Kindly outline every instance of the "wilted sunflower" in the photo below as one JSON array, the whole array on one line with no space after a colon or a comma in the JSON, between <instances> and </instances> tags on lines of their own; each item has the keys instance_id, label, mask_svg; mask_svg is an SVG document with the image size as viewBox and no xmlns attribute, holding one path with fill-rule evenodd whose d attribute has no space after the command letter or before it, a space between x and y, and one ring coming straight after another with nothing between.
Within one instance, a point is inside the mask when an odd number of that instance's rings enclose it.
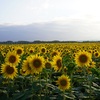
<instances>
[{"instance_id":1,"label":"wilted sunflower","mask_svg":"<svg viewBox=\"0 0 100 100\"><path fill-rule=\"evenodd\" d=\"M58 54L58 56L54 56L53 61L53 63L52 63L55 71L60 71L62 68L62 56L61 58Z\"/></svg>"},{"instance_id":2,"label":"wilted sunflower","mask_svg":"<svg viewBox=\"0 0 100 100\"><path fill-rule=\"evenodd\" d=\"M33 74L34 73L38 73L42 71L42 70L45 66L44 65L44 58L42 56L34 55L31 57L29 64L30 62L30 66L32 69Z\"/></svg>"},{"instance_id":3,"label":"wilted sunflower","mask_svg":"<svg viewBox=\"0 0 100 100\"><path fill-rule=\"evenodd\" d=\"M5 57L5 62L6 62L13 65L17 66L20 61L20 59L18 55L17 56L16 52L8 52L6 58Z\"/></svg>"},{"instance_id":4,"label":"wilted sunflower","mask_svg":"<svg viewBox=\"0 0 100 100\"><path fill-rule=\"evenodd\" d=\"M92 61L92 57L91 53L85 51L81 51L81 52L76 53L75 57L75 61L77 65L81 67L84 66L88 66L91 61Z\"/></svg>"},{"instance_id":5,"label":"wilted sunflower","mask_svg":"<svg viewBox=\"0 0 100 100\"><path fill-rule=\"evenodd\" d=\"M64 75L63 75L59 77L57 81L56 81L58 86L60 90L64 91L70 88L70 80L68 76Z\"/></svg>"},{"instance_id":6,"label":"wilted sunflower","mask_svg":"<svg viewBox=\"0 0 100 100\"><path fill-rule=\"evenodd\" d=\"M13 78L17 76L17 68L16 67L11 65L12 64L7 63L6 64L2 64L1 68L1 72L5 78L13 79Z\"/></svg>"}]
</instances>

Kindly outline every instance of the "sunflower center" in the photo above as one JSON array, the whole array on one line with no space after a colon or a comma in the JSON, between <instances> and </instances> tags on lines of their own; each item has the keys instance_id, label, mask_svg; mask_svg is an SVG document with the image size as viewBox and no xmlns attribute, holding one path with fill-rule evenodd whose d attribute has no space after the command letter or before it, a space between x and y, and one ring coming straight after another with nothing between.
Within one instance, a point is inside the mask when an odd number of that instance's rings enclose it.
<instances>
[{"instance_id":1,"label":"sunflower center","mask_svg":"<svg viewBox=\"0 0 100 100\"><path fill-rule=\"evenodd\" d=\"M40 59L35 59L33 62L33 66L37 68L39 68L42 64Z\"/></svg>"},{"instance_id":2,"label":"sunflower center","mask_svg":"<svg viewBox=\"0 0 100 100\"><path fill-rule=\"evenodd\" d=\"M83 55L80 55L79 60L81 63L86 63L88 59L86 55L85 54L81 54Z\"/></svg>"},{"instance_id":3,"label":"sunflower center","mask_svg":"<svg viewBox=\"0 0 100 100\"><path fill-rule=\"evenodd\" d=\"M59 69L60 67L61 69L62 64L60 59L58 59L56 63Z\"/></svg>"},{"instance_id":4,"label":"sunflower center","mask_svg":"<svg viewBox=\"0 0 100 100\"><path fill-rule=\"evenodd\" d=\"M12 63L14 63L16 61L16 57L13 55L12 54L9 58L9 62Z\"/></svg>"},{"instance_id":5,"label":"sunflower center","mask_svg":"<svg viewBox=\"0 0 100 100\"><path fill-rule=\"evenodd\" d=\"M9 64L6 69L6 71L8 74L12 74L14 72L14 68L9 66Z\"/></svg>"},{"instance_id":6,"label":"sunflower center","mask_svg":"<svg viewBox=\"0 0 100 100\"><path fill-rule=\"evenodd\" d=\"M54 52L52 53L52 57L56 56L57 54L58 53Z\"/></svg>"},{"instance_id":7,"label":"sunflower center","mask_svg":"<svg viewBox=\"0 0 100 100\"><path fill-rule=\"evenodd\" d=\"M45 51L45 49L43 47L41 51L44 53Z\"/></svg>"},{"instance_id":8,"label":"sunflower center","mask_svg":"<svg viewBox=\"0 0 100 100\"><path fill-rule=\"evenodd\" d=\"M51 68L51 65L48 61L45 65L46 68L49 69Z\"/></svg>"},{"instance_id":9,"label":"sunflower center","mask_svg":"<svg viewBox=\"0 0 100 100\"><path fill-rule=\"evenodd\" d=\"M33 50L30 50L30 53L33 53Z\"/></svg>"},{"instance_id":10,"label":"sunflower center","mask_svg":"<svg viewBox=\"0 0 100 100\"><path fill-rule=\"evenodd\" d=\"M20 50L19 48L17 51L17 54L21 54L22 52L21 48Z\"/></svg>"},{"instance_id":11,"label":"sunflower center","mask_svg":"<svg viewBox=\"0 0 100 100\"><path fill-rule=\"evenodd\" d=\"M98 53L95 53L96 58L98 55Z\"/></svg>"},{"instance_id":12,"label":"sunflower center","mask_svg":"<svg viewBox=\"0 0 100 100\"><path fill-rule=\"evenodd\" d=\"M66 86L67 85L67 81L64 79L60 81L61 86Z\"/></svg>"}]
</instances>

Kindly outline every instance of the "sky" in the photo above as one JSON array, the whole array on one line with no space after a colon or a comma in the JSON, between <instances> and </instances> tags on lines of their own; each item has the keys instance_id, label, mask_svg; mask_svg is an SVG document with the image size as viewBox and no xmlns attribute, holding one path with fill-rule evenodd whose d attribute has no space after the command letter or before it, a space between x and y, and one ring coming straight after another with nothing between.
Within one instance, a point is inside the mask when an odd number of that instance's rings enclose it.
<instances>
[{"instance_id":1,"label":"sky","mask_svg":"<svg viewBox=\"0 0 100 100\"><path fill-rule=\"evenodd\" d=\"M100 10L100 0L0 0L0 41L5 41L10 40L14 41L23 40L33 41L34 40L56 40L67 41L74 40L72 41L85 40L99 40L100 38ZM15 36L16 34L16 38Z\"/></svg>"}]
</instances>

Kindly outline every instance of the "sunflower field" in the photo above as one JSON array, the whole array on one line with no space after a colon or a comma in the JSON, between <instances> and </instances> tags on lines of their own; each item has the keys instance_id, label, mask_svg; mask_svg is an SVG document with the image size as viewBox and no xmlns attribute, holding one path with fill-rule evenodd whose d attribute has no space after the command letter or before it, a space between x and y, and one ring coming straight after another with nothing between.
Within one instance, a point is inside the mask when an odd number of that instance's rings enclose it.
<instances>
[{"instance_id":1,"label":"sunflower field","mask_svg":"<svg viewBox=\"0 0 100 100\"><path fill-rule=\"evenodd\" d=\"M38 44L0 44L0 100L100 100L100 43L42 43Z\"/></svg>"}]
</instances>

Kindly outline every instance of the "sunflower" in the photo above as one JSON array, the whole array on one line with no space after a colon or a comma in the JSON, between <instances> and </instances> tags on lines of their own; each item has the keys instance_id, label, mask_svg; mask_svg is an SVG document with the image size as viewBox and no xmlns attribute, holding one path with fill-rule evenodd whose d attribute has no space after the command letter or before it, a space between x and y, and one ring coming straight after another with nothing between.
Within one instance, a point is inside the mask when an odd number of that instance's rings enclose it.
<instances>
[{"instance_id":1,"label":"sunflower","mask_svg":"<svg viewBox=\"0 0 100 100\"><path fill-rule=\"evenodd\" d=\"M77 65L81 67L82 66L88 66L89 64L92 60L92 56L89 52L83 51L76 53L75 57L75 61Z\"/></svg>"},{"instance_id":2,"label":"sunflower","mask_svg":"<svg viewBox=\"0 0 100 100\"><path fill-rule=\"evenodd\" d=\"M30 65L29 66L30 56L28 56L26 60L24 60L22 64L22 68L26 75L28 75L32 73L32 69Z\"/></svg>"},{"instance_id":3,"label":"sunflower","mask_svg":"<svg viewBox=\"0 0 100 100\"><path fill-rule=\"evenodd\" d=\"M53 57L61 54L60 53L60 52L53 50L51 53L51 57Z\"/></svg>"},{"instance_id":4,"label":"sunflower","mask_svg":"<svg viewBox=\"0 0 100 100\"><path fill-rule=\"evenodd\" d=\"M45 47L41 47L41 48L40 52L44 54L46 53L46 48Z\"/></svg>"},{"instance_id":5,"label":"sunflower","mask_svg":"<svg viewBox=\"0 0 100 100\"><path fill-rule=\"evenodd\" d=\"M87 68L87 72L89 73L93 73L91 71L91 68L95 68L96 67L96 63L93 61L91 62L90 63L90 64Z\"/></svg>"},{"instance_id":6,"label":"sunflower","mask_svg":"<svg viewBox=\"0 0 100 100\"><path fill-rule=\"evenodd\" d=\"M94 51L94 57L97 58L100 56L100 54L97 50L95 53Z\"/></svg>"},{"instance_id":7,"label":"sunflower","mask_svg":"<svg viewBox=\"0 0 100 100\"><path fill-rule=\"evenodd\" d=\"M64 66L63 71L65 74L67 73L68 69L66 66Z\"/></svg>"},{"instance_id":8,"label":"sunflower","mask_svg":"<svg viewBox=\"0 0 100 100\"><path fill-rule=\"evenodd\" d=\"M92 61L91 61L89 66L87 67L91 68L95 68L96 66L96 62Z\"/></svg>"},{"instance_id":9,"label":"sunflower","mask_svg":"<svg viewBox=\"0 0 100 100\"><path fill-rule=\"evenodd\" d=\"M8 52L6 58L5 57L5 62L9 62L7 63L17 66L20 61L20 59L18 55L17 56L16 52Z\"/></svg>"},{"instance_id":10,"label":"sunflower","mask_svg":"<svg viewBox=\"0 0 100 100\"><path fill-rule=\"evenodd\" d=\"M27 74L25 70L24 69L20 69L20 74L24 76L28 75Z\"/></svg>"},{"instance_id":11,"label":"sunflower","mask_svg":"<svg viewBox=\"0 0 100 100\"><path fill-rule=\"evenodd\" d=\"M34 52L34 48L30 47L32 48L29 48L29 54L33 54Z\"/></svg>"},{"instance_id":12,"label":"sunflower","mask_svg":"<svg viewBox=\"0 0 100 100\"><path fill-rule=\"evenodd\" d=\"M17 47L16 49L16 53L19 55L23 55L24 51L22 47Z\"/></svg>"},{"instance_id":13,"label":"sunflower","mask_svg":"<svg viewBox=\"0 0 100 100\"><path fill-rule=\"evenodd\" d=\"M6 52L1 51L2 56L5 57L6 57Z\"/></svg>"},{"instance_id":14,"label":"sunflower","mask_svg":"<svg viewBox=\"0 0 100 100\"><path fill-rule=\"evenodd\" d=\"M35 73L40 73L45 66L44 65L44 58L41 56L35 55L34 54L31 58L29 63L31 68L32 68L32 72Z\"/></svg>"},{"instance_id":15,"label":"sunflower","mask_svg":"<svg viewBox=\"0 0 100 100\"><path fill-rule=\"evenodd\" d=\"M45 68L47 69L51 69L52 67L52 62L47 60L46 62L45 60Z\"/></svg>"},{"instance_id":16,"label":"sunflower","mask_svg":"<svg viewBox=\"0 0 100 100\"><path fill-rule=\"evenodd\" d=\"M70 78L68 76L64 75L63 75L59 77L57 81L56 81L58 86L60 90L64 91L69 89L70 87Z\"/></svg>"},{"instance_id":17,"label":"sunflower","mask_svg":"<svg viewBox=\"0 0 100 100\"><path fill-rule=\"evenodd\" d=\"M8 78L11 79L15 79L13 78L17 76L17 68L16 67L11 65L12 64L7 63L6 64L2 64L1 69L1 73L2 73L4 77L8 79Z\"/></svg>"},{"instance_id":18,"label":"sunflower","mask_svg":"<svg viewBox=\"0 0 100 100\"><path fill-rule=\"evenodd\" d=\"M54 56L53 61L53 63L52 63L55 71L60 71L62 68L62 56L61 58L58 54L57 56Z\"/></svg>"}]
</instances>

